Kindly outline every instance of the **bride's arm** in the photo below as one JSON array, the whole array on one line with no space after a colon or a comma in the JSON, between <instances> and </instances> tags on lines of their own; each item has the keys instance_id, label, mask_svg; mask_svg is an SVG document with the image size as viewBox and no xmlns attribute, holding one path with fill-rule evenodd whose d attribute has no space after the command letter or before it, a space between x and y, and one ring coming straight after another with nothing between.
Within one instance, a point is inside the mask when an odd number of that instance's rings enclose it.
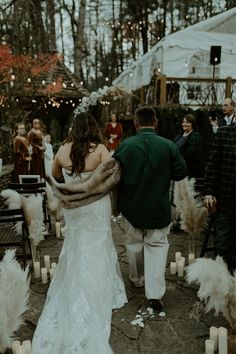
<instances>
[{"instance_id":1,"label":"bride's arm","mask_svg":"<svg viewBox=\"0 0 236 354\"><path fill-rule=\"evenodd\" d=\"M60 183L60 182L64 182L64 178L62 174L62 168L59 157L60 153L60 149L59 149L53 161L52 170L52 175L55 179L56 181Z\"/></svg>"}]
</instances>

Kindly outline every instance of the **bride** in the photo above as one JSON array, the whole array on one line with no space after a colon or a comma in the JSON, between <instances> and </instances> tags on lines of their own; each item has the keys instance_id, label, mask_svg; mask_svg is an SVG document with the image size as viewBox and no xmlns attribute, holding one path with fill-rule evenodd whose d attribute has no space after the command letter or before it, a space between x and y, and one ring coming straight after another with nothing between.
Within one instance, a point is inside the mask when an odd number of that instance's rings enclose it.
<instances>
[{"instance_id":1,"label":"bride","mask_svg":"<svg viewBox=\"0 0 236 354\"><path fill-rule=\"evenodd\" d=\"M63 209L66 226L65 231L65 240L60 255L56 272L49 288L47 298L33 338L32 347L32 354L112 354L113 352L109 344L111 324L112 309L122 307L127 300L123 282L119 268L117 254L113 243L111 229L111 206L110 195L107 194L101 198L79 208ZM81 113L74 118L73 126L69 136L58 150L53 163L52 175L59 182L79 181L91 175L96 168L110 157L108 150L101 142L100 135L95 119L89 114Z\"/></svg>"}]
</instances>

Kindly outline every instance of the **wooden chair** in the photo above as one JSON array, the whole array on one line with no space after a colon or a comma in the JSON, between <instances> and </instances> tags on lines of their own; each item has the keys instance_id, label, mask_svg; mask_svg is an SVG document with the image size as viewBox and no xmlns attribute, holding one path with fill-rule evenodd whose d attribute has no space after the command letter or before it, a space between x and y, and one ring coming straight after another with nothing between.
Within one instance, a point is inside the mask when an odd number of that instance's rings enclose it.
<instances>
[{"instance_id":1,"label":"wooden chair","mask_svg":"<svg viewBox=\"0 0 236 354\"><path fill-rule=\"evenodd\" d=\"M29 246L31 258L32 258L31 249L29 240L28 235L28 231L24 215L22 208L18 209L0 209L0 247L5 249L13 247L20 247L22 250L23 266L26 267L26 247L27 241ZM21 234L19 234L14 230L14 226L18 222L22 222L21 227Z\"/></svg>"},{"instance_id":2,"label":"wooden chair","mask_svg":"<svg viewBox=\"0 0 236 354\"><path fill-rule=\"evenodd\" d=\"M38 195L36 194L41 194L43 198L43 203L42 205L44 217L44 224L49 226L49 230L51 230L51 218L48 210L47 203L46 187L46 183L47 182L43 181L42 182L34 183L9 183L8 188L12 189L19 193L20 194L29 195L33 194Z\"/></svg>"}]
</instances>

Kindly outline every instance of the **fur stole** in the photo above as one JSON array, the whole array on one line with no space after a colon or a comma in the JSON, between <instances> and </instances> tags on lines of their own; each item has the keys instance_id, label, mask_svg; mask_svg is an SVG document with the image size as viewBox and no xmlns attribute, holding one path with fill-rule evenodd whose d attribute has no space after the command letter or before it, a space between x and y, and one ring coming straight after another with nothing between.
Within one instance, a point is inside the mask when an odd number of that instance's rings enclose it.
<instances>
[{"instance_id":1,"label":"fur stole","mask_svg":"<svg viewBox=\"0 0 236 354\"><path fill-rule=\"evenodd\" d=\"M102 163L90 174L84 178L83 177L75 178L73 181L64 183L58 183L52 176L51 179L54 190L57 196L61 201L62 207L67 208L74 208L84 206L97 200L101 198L112 190L118 183L120 179L121 175L121 169L119 164L114 158L110 158Z\"/></svg>"}]
</instances>

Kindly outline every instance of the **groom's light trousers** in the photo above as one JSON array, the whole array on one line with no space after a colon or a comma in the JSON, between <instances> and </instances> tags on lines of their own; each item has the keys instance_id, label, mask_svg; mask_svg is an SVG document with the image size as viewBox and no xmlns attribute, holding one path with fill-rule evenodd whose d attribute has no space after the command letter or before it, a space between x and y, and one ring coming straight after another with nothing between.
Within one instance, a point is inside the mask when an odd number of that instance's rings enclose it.
<instances>
[{"instance_id":1,"label":"groom's light trousers","mask_svg":"<svg viewBox=\"0 0 236 354\"><path fill-rule=\"evenodd\" d=\"M167 237L169 233L169 226L162 229L153 229L143 230L134 228L125 218L125 228L127 240L126 247L128 260L130 265L129 279L133 282L136 287L145 286L145 294L148 299L161 299L166 291L165 276L165 270L169 245Z\"/></svg>"}]
</instances>

